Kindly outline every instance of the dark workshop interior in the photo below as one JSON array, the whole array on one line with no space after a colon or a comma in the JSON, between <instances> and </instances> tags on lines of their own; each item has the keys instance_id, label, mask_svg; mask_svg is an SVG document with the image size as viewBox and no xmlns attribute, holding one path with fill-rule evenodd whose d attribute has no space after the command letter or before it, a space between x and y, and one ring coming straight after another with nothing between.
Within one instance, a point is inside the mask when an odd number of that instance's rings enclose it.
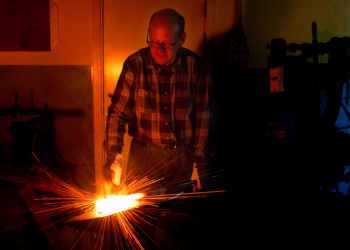
<instances>
[{"instance_id":1,"label":"dark workshop interior","mask_svg":"<svg viewBox=\"0 0 350 250\"><path fill-rule=\"evenodd\" d=\"M97 239L98 232L75 227L67 223L62 211L51 210L40 200L52 196L49 191L55 188L53 173L78 189L93 193L99 192L105 155L103 147L107 109L124 61L129 55L146 46L145 37L151 15L160 9L173 8L183 15L186 21L187 40L183 46L198 54L206 63L209 69L212 118L207 148L211 158L211 173L205 184L208 191L226 191L207 194L205 199L191 200L193 216L200 218L181 231L181 237L187 242L186 249L237 249L267 246L279 249L289 245L322 246L326 241L335 244L348 234L350 202L348 193L350 184L350 90L350 2L345 0L280 1L276 0L157 0L153 1L89 0L13 0L0 2L0 177L0 250L50 249L116 249ZM125 135L125 149L121 152L126 163L132 137ZM41 185L41 178L25 179L37 173L53 181Z\"/></svg>"}]
</instances>

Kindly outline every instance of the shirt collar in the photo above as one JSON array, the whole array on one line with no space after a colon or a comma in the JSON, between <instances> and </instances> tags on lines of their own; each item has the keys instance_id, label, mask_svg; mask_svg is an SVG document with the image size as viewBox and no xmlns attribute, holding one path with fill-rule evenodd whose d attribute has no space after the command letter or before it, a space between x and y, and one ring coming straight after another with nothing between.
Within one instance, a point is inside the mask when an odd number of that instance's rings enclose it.
<instances>
[{"instance_id":1,"label":"shirt collar","mask_svg":"<svg viewBox=\"0 0 350 250\"><path fill-rule=\"evenodd\" d=\"M185 51L183 47L180 47L176 57L174 65L172 69L173 72L176 72L177 70L182 68L185 64L185 58L184 56L186 52ZM146 54L146 68L150 69L154 69L158 72L162 71L161 70L161 69L157 63L156 63L151 54L150 49L148 46L146 49L147 53Z\"/></svg>"}]
</instances>

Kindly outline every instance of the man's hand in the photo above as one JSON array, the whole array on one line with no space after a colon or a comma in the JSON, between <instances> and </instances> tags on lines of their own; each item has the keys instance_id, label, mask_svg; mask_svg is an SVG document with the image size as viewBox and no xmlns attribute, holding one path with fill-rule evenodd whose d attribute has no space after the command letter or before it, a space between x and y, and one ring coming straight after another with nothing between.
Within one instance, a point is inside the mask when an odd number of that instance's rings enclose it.
<instances>
[{"instance_id":1,"label":"man's hand","mask_svg":"<svg viewBox=\"0 0 350 250\"><path fill-rule=\"evenodd\" d=\"M192 171L191 181L197 181L197 183L196 184L192 184L193 192L196 192L198 190L202 190L202 186L199 178L198 171L196 167L196 163L194 163L193 172Z\"/></svg>"},{"instance_id":2,"label":"man's hand","mask_svg":"<svg viewBox=\"0 0 350 250\"><path fill-rule=\"evenodd\" d=\"M120 184L122 169L122 156L121 154L117 154L115 159L113 163L112 163L110 167L111 171L111 179L113 183L117 186L121 185Z\"/></svg>"}]
</instances>

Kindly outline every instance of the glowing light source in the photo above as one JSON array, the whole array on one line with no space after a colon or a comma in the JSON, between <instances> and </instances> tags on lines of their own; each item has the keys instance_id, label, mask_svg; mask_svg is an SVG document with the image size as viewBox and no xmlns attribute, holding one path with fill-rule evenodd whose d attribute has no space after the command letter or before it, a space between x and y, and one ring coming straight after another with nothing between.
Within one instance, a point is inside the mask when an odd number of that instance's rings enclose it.
<instances>
[{"instance_id":1,"label":"glowing light source","mask_svg":"<svg viewBox=\"0 0 350 250\"><path fill-rule=\"evenodd\" d=\"M138 199L142 198L144 195L141 193L135 193L137 194L125 195L121 195L111 196L105 199L101 199L96 201L96 213L98 217L102 217L106 216L123 211L136 207L140 204L139 203Z\"/></svg>"}]
</instances>

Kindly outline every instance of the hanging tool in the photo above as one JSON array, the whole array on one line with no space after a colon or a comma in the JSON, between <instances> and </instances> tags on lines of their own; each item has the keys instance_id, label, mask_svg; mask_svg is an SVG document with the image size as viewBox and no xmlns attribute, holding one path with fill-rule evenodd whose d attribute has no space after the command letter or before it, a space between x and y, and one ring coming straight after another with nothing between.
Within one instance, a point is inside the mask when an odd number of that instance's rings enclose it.
<instances>
[{"instance_id":1,"label":"hanging tool","mask_svg":"<svg viewBox=\"0 0 350 250\"><path fill-rule=\"evenodd\" d=\"M204 26L203 41L203 59L205 59L206 51L206 39L207 23L207 1L205 1L204 4Z\"/></svg>"}]
</instances>

